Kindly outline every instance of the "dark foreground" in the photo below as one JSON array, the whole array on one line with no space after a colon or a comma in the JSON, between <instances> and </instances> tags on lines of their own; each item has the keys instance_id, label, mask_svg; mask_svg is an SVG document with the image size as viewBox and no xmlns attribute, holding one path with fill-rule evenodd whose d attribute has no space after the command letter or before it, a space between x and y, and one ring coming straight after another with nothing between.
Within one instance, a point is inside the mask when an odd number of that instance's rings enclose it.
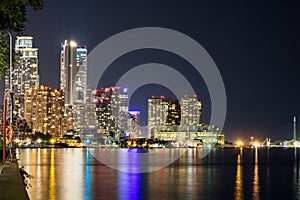
<instances>
[{"instance_id":1,"label":"dark foreground","mask_svg":"<svg viewBox=\"0 0 300 200\"><path fill-rule=\"evenodd\" d=\"M5 165L0 175L0 199L3 200L24 200L29 199L25 189L25 186L20 174L18 165L15 159L12 163L8 162Z\"/></svg>"}]
</instances>

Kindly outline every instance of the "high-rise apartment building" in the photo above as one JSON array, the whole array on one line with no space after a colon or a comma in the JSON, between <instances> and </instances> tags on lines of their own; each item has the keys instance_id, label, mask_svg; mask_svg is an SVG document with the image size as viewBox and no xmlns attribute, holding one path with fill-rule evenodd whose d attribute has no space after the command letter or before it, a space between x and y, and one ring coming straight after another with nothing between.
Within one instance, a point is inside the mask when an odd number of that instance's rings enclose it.
<instances>
[{"instance_id":1,"label":"high-rise apartment building","mask_svg":"<svg viewBox=\"0 0 300 200\"><path fill-rule=\"evenodd\" d=\"M163 100L164 107L168 108L167 109L167 115L166 124L167 126L171 126L180 125L181 115L181 110L179 101L175 99L167 98Z\"/></svg>"},{"instance_id":2,"label":"high-rise apartment building","mask_svg":"<svg viewBox=\"0 0 300 200\"><path fill-rule=\"evenodd\" d=\"M74 120L74 128L77 132L78 133L82 134L84 133L87 126L86 112L87 108L86 104L74 104L71 106L68 107L72 109L71 110Z\"/></svg>"},{"instance_id":3,"label":"high-rise apartment building","mask_svg":"<svg viewBox=\"0 0 300 200\"><path fill-rule=\"evenodd\" d=\"M30 88L39 88L39 84L38 61L38 48L33 48L33 37L29 36L17 36L15 44L15 49L16 57L15 55L16 62L13 66L12 71L12 86L14 94L14 114L22 118L24 114L24 95L25 89ZM5 84L6 88L10 88L9 77L10 75L8 71L5 77Z\"/></svg>"},{"instance_id":4,"label":"high-rise apartment building","mask_svg":"<svg viewBox=\"0 0 300 200\"><path fill-rule=\"evenodd\" d=\"M86 103L86 99L87 83L87 47L85 46L77 46L76 53L76 61L77 69L75 77L74 96L73 103L77 103L84 104Z\"/></svg>"},{"instance_id":5,"label":"high-rise apartment building","mask_svg":"<svg viewBox=\"0 0 300 200\"><path fill-rule=\"evenodd\" d=\"M112 88L101 88L103 89L96 90L95 92L95 96L96 110L95 108L98 124L99 126L97 132L100 133L108 133L111 131L111 127L115 127L115 121L113 118L111 108L111 100Z\"/></svg>"},{"instance_id":6,"label":"high-rise apartment building","mask_svg":"<svg viewBox=\"0 0 300 200\"><path fill-rule=\"evenodd\" d=\"M140 134L140 111L134 110L130 110L128 113L128 130L127 130L129 133L130 134L130 138L139 138Z\"/></svg>"},{"instance_id":7,"label":"high-rise apartment building","mask_svg":"<svg viewBox=\"0 0 300 200\"><path fill-rule=\"evenodd\" d=\"M13 90L15 94L24 94L25 89L28 88L38 88L39 86L38 62L38 48L34 48L33 45L33 37L29 36L17 36L17 38L15 44L16 59L17 63L13 65L12 74L12 80ZM9 84L5 87L9 88ZM9 83L9 81L6 82ZM7 78L8 80L8 75Z\"/></svg>"},{"instance_id":8,"label":"high-rise apartment building","mask_svg":"<svg viewBox=\"0 0 300 200\"><path fill-rule=\"evenodd\" d=\"M169 98L164 98L164 96L158 97L153 97L150 99L148 99L148 137L153 137L156 132L173 130L174 131L178 131L178 127L182 130L196 131L201 122L200 118L201 116L201 102L197 100L197 96L187 97L183 97L180 101Z\"/></svg>"},{"instance_id":9,"label":"high-rise apartment building","mask_svg":"<svg viewBox=\"0 0 300 200\"><path fill-rule=\"evenodd\" d=\"M128 89L119 87L111 87L107 88L104 88L97 90L95 95L96 107L96 112L98 123L99 128L97 133L108 133L113 132L116 134L121 132L125 132L127 129L128 107Z\"/></svg>"},{"instance_id":10,"label":"high-rise apartment building","mask_svg":"<svg viewBox=\"0 0 300 200\"><path fill-rule=\"evenodd\" d=\"M181 110L181 126L183 129L196 130L199 124L200 126L201 122L201 102L197 100L197 96L193 96L189 97L185 97L181 98L180 102Z\"/></svg>"},{"instance_id":11,"label":"high-rise apartment building","mask_svg":"<svg viewBox=\"0 0 300 200\"><path fill-rule=\"evenodd\" d=\"M148 135L149 137L153 137L155 133L156 132L160 131L168 126L171 126L180 125L180 105L178 101L170 98L165 98L164 96L156 97L153 96L151 99L148 99Z\"/></svg>"},{"instance_id":12,"label":"high-rise apartment building","mask_svg":"<svg viewBox=\"0 0 300 200\"><path fill-rule=\"evenodd\" d=\"M63 91L61 90L55 89L54 91L50 91L50 107L51 105L50 112L50 132L53 136L58 137L62 136L66 131L65 120L69 119L65 117L64 97Z\"/></svg>"},{"instance_id":13,"label":"high-rise apartment building","mask_svg":"<svg viewBox=\"0 0 300 200\"><path fill-rule=\"evenodd\" d=\"M86 101L87 97L86 93L87 91L87 47L78 45L73 41L69 41L65 40L61 46L60 63L60 88L64 91L65 95L65 105L68 110L66 113L72 112L75 130L79 133L83 133L85 129L87 129L88 124L87 123L86 113L87 107Z\"/></svg>"},{"instance_id":14,"label":"high-rise apartment building","mask_svg":"<svg viewBox=\"0 0 300 200\"><path fill-rule=\"evenodd\" d=\"M65 110L64 117L63 122L64 120L63 127L63 131L64 129L66 133L69 132L73 132L75 128L74 125L74 117L73 110L71 106L67 106L67 108L65 103Z\"/></svg>"},{"instance_id":15,"label":"high-rise apartment building","mask_svg":"<svg viewBox=\"0 0 300 200\"><path fill-rule=\"evenodd\" d=\"M128 88L114 87L113 90L113 92L111 96L111 101L112 115L115 116L117 131L125 132L127 129L128 109Z\"/></svg>"},{"instance_id":16,"label":"high-rise apartment building","mask_svg":"<svg viewBox=\"0 0 300 200\"><path fill-rule=\"evenodd\" d=\"M64 96L62 90L56 90L52 91L49 87L44 86L40 86L40 89L35 88L31 88L25 89L24 100L25 108L24 117L27 123L33 132L37 132L48 133L54 136L58 137L66 132L65 127L65 120L69 120L64 117L65 108L64 105Z\"/></svg>"},{"instance_id":17,"label":"high-rise apartment building","mask_svg":"<svg viewBox=\"0 0 300 200\"><path fill-rule=\"evenodd\" d=\"M61 45L60 64L60 87L65 93L65 103L69 105L76 103L85 103L86 92L87 80L87 50L86 46L81 46L77 45L77 43L73 41L69 41L65 40L65 42Z\"/></svg>"},{"instance_id":18,"label":"high-rise apartment building","mask_svg":"<svg viewBox=\"0 0 300 200\"><path fill-rule=\"evenodd\" d=\"M162 96L160 97L153 97L150 99L148 99L148 137L153 138L154 134L154 133L159 131L166 125L166 121L168 113L163 101L164 97Z\"/></svg>"},{"instance_id":19,"label":"high-rise apartment building","mask_svg":"<svg viewBox=\"0 0 300 200\"><path fill-rule=\"evenodd\" d=\"M92 90L90 85L87 85L86 96L86 107L85 118L86 124L85 131L84 129L85 134L92 135L96 133L97 133L97 129L98 123L96 114L95 109L96 111L96 103L94 102L94 98L95 94Z\"/></svg>"}]
</instances>

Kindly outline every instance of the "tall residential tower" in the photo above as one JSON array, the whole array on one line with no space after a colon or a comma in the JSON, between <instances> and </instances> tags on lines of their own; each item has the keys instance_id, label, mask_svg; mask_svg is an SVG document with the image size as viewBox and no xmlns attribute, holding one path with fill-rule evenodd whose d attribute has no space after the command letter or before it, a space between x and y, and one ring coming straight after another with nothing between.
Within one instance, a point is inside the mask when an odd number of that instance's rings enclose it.
<instances>
[{"instance_id":1,"label":"tall residential tower","mask_svg":"<svg viewBox=\"0 0 300 200\"><path fill-rule=\"evenodd\" d=\"M115 87L110 87L108 88L104 88L97 90L95 95L96 107L96 113L99 127L98 128L98 133L110 133L112 132L116 134L127 131L128 107L128 92L127 88Z\"/></svg>"},{"instance_id":2,"label":"tall residential tower","mask_svg":"<svg viewBox=\"0 0 300 200\"><path fill-rule=\"evenodd\" d=\"M180 105L178 101L170 98L165 98L164 96L156 97L153 96L151 99L148 99L148 137L152 138L156 132L158 132L165 128L173 126L179 126L180 124L180 116L181 114L180 109Z\"/></svg>"},{"instance_id":3,"label":"tall residential tower","mask_svg":"<svg viewBox=\"0 0 300 200\"><path fill-rule=\"evenodd\" d=\"M55 137L59 137L67 131L68 127L65 128L65 126L67 118L64 118L64 98L62 90L56 90L52 91L49 87L40 85L40 88L29 88L25 90L24 99L24 106L25 108L24 117L29 126L33 132L37 132L48 133Z\"/></svg>"},{"instance_id":4,"label":"tall residential tower","mask_svg":"<svg viewBox=\"0 0 300 200\"><path fill-rule=\"evenodd\" d=\"M78 46L76 42L64 40L66 41L61 45L60 64L60 85L61 89L65 92L65 100L66 104L71 105L74 103L85 103L86 92L87 80L87 50L86 46Z\"/></svg>"},{"instance_id":5,"label":"tall residential tower","mask_svg":"<svg viewBox=\"0 0 300 200\"><path fill-rule=\"evenodd\" d=\"M64 91L65 97L65 103L66 113L73 113L75 130L81 133L87 127L86 112L86 107L87 75L87 47L79 45L75 42L66 40L61 44L60 65L60 89Z\"/></svg>"},{"instance_id":6,"label":"tall residential tower","mask_svg":"<svg viewBox=\"0 0 300 200\"><path fill-rule=\"evenodd\" d=\"M16 64L13 65L12 74L12 86L14 94L14 116L24 117L24 97L25 89L32 88L39 88L39 84L38 61L38 48L33 48L33 37L29 36L17 36L16 42L15 42ZM6 74L5 81L5 87L10 89L9 77L9 73Z\"/></svg>"},{"instance_id":7,"label":"tall residential tower","mask_svg":"<svg viewBox=\"0 0 300 200\"><path fill-rule=\"evenodd\" d=\"M201 102L197 100L197 96L193 96L189 97L185 97L181 98L180 102L181 110L181 128L186 129L187 129L190 131L195 130L193 131L197 130L198 125L202 124L201 123Z\"/></svg>"}]
</instances>

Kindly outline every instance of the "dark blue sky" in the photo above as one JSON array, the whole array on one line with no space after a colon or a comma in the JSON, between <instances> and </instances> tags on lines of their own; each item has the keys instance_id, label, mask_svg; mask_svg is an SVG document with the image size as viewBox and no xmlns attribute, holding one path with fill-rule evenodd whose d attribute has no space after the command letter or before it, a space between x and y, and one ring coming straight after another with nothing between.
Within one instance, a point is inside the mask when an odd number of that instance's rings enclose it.
<instances>
[{"instance_id":1,"label":"dark blue sky","mask_svg":"<svg viewBox=\"0 0 300 200\"><path fill-rule=\"evenodd\" d=\"M227 116L224 128L226 139L233 140L238 137L248 138L252 135L262 139L269 136L273 139L287 139L292 137L292 115L298 115L300 121L300 86L299 82L300 68L299 56L300 52L300 30L299 26L300 14L300 6L298 1L286 1L282 2L268 1L225 1L200 3L199 1L125 1L75 0L46 0L44 9L36 12L29 10L28 14L29 20L25 34L33 35L35 46L39 48L39 67L41 79L41 83L53 87L59 87L59 59L60 43L66 39L73 39L82 44L86 44L91 51L98 43L115 34L132 28L153 26L173 29L181 32L191 37L201 44L208 52L220 70L226 88L228 105L227 110ZM205 85L200 76L195 75L187 62L166 52L142 50L125 55L115 61L106 73L107 77L103 83L108 85L115 82L121 74L136 65L153 61L171 66L178 69L183 69L182 72L191 83L196 86L196 91L203 102L203 122L208 121L210 114L210 99ZM164 94L172 95L167 89L157 86L144 86L135 93L130 103L131 107L141 109L142 114L146 114L147 97Z\"/></svg>"}]
</instances>

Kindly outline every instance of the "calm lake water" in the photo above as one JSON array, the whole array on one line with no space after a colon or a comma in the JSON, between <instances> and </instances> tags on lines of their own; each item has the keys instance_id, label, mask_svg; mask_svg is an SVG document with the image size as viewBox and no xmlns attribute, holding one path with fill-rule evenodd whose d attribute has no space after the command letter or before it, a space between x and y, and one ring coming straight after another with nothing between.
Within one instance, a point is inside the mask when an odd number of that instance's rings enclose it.
<instances>
[{"instance_id":1,"label":"calm lake water","mask_svg":"<svg viewBox=\"0 0 300 200\"><path fill-rule=\"evenodd\" d=\"M65 148L67 149L19 149L20 163L28 173L35 177L28 182L32 185L27 189L30 199L155 199L300 199L300 186L299 149L268 148L252 149L212 149L208 155L201 159L204 149L189 149L173 163L159 170L147 173L127 173L109 167L102 163L87 149ZM170 149L159 149L162 160L165 155L169 155ZM127 167L132 168L135 163L129 162Z\"/></svg>"}]
</instances>

